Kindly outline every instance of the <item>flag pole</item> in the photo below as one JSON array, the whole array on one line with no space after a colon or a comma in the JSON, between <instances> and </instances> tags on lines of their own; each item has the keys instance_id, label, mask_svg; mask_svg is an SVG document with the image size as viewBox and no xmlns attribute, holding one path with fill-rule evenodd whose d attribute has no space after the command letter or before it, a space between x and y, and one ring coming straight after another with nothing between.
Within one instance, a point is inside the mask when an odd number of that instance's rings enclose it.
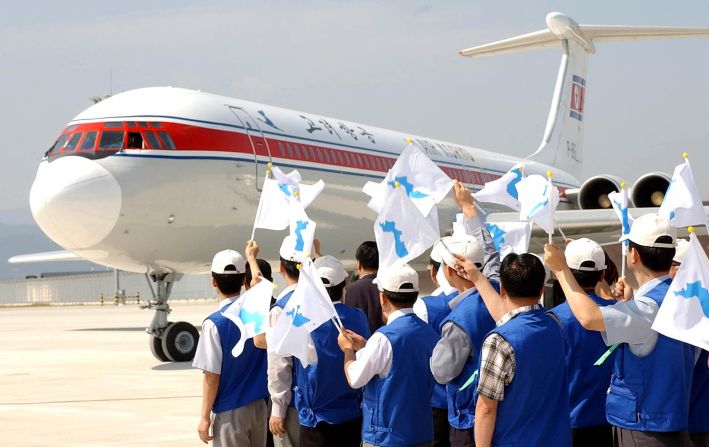
<instances>
[{"instance_id":1,"label":"flag pole","mask_svg":"<svg viewBox=\"0 0 709 447\"><path fill-rule=\"evenodd\" d=\"M553 189L552 176L552 172L550 169L547 173L548 183L549 181L549 187ZM552 235L553 237L554 227L552 223L552 230L548 235L548 243L551 244L553 243ZM550 194L551 194L551 190L550 188L549 193ZM552 210L553 214L554 210Z\"/></svg>"},{"instance_id":2,"label":"flag pole","mask_svg":"<svg viewBox=\"0 0 709 447\"><path fill-rule=\"evenodd\" d=\"M621 253L621 277L626 277L627 252L629 241L626 240L622 242ZM620 186L621 186L621 193L623 194L622 199L625 205L626 209L628 205L627 194L625 188L625 184L623 181ZM621 220L621 233L623 233L623 223Z\"/></svg>"},{"instance_id":3,"label":"flag pole","mask_svg":"<svg viewBox=\"0 0 709 447\"><path fill-rule=\"evenodd\" d=\"M262 193L261 193L257 207L256 213L255 215L254 226L253 224L250 240L254 240L256 228L256 222L260 213L262 205L261 197L262 199ZM270 168L272 167L272 162L268 162L267 165L266 175L266 179L270 178L270 174L271 172Z\"/></svg>"}]
</instances>

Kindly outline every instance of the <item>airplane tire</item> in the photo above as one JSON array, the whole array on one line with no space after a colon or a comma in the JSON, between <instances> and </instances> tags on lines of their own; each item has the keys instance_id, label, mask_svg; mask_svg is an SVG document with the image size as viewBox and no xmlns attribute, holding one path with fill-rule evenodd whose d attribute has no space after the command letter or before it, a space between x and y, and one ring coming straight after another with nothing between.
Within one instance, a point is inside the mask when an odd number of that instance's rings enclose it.
<instances>
[{"instance_id":1,"label":"airplane tire","mask_svg":"<svg viewBox=\"0 0 709 447\"><path fill-rule=\"evenodd\" d=\"M185 322L176 322L171 324L165 329L162 339L162 350L169 360L175 362L180 362L189 361L193 359L196 351L199 338L199 334L197 330L192 324Z\"/></svg>"},{"instance_id":2,"label":"airplane tire","mask_svg":"<svg viewBox=\"0 0 709 447\"><path fill-rule=\"evenodd\" d=\"M167 362L171 360L167 356L163 350L162 345L162 340L159 338L152 335L151 334L149 344L150 342L150 347L151 351L155 358L162 362Z\"/></svg>"}]
</instances>

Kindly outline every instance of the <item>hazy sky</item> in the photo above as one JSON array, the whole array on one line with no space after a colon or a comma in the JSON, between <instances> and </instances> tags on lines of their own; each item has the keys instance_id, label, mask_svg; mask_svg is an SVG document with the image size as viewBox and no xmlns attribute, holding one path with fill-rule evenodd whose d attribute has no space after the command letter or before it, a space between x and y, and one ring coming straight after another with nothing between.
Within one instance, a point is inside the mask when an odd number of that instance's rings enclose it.
<instances>
[{"instance_id":1,"label":"hazy sky","mask_svg":"<svg viewBox=\"0 0 709 447\"><path fill-rule=\"evenodd\" d=\"M0 164L0 210L25 207L37 164L68 120L90 105L89 97L108 93L111 72L113 93L141 87L167 85L186 87L321 114L521 156L536 150L542 136L559 62L560 50L547 50L480 59L458 57L459 49L545 28L545 14L554 10L568 13L580 23L640 25L709 26L709 1L528 1L506 2L474 1L258 1L145 1L93 2L7 2L0 17L0 89L4 162ZM589 63L585 120L584 176L611 172L631 182L644 172L659 170L671 173L684 151L689 151L704 197L708 199L709 135L709 39L599 44Z\"/></svg>"}]
</instances>

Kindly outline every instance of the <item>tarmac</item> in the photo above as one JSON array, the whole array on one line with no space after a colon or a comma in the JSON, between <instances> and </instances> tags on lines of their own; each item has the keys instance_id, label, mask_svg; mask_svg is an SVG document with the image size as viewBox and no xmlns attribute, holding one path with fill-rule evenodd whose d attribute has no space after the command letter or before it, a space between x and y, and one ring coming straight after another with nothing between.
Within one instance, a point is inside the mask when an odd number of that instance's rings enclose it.
<instances>
[{"instance_id":1,"label":"tarmac","mask_svg":"<svg viewBox=\"0 0 709 447\"><path fill-rule=\"evenodd\" d=\"M203 445L197 435L201 398L201 371L192 368L190 363L162 363L153 357L149 348L149 337L144 331L152 316L152 311L140 310L136 305L106 306L0 308L0 340L5 340L0 353L0 445L5 446L194 446ZM204 318L218 307L217 300L190 303L174 302L170 321L187 321L199 326Z\"/></svg>"}]
</instances>

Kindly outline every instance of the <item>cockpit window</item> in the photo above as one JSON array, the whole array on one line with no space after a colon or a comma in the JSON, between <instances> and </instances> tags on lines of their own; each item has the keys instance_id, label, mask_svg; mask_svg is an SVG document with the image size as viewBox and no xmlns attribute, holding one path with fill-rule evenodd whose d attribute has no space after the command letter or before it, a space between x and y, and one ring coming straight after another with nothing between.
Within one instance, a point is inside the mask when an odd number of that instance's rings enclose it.
<instances>
[{"instance_id":1,"label":"cockpit window","mask_svg":"<svg viewBox=\"0 0 709 447\"><path fill-rule=\"evenodd\" d=\"M172 139L168 133L164 131L159 131L158 133L162 141L165 148L168 149L175 149L175 145Z\"/></svg>"},{"instance_id":2,"label":"cockpit window","mask_svg":"<svg viewBox=\"0 0 709 447\"><path fill-rule=\"evenodd\" d=\"M61 150L64 146L67 140L71 134L62 134L57 140L54 145L50 150L49 152L57 152Z\"/></svg>"},{"instance_id":3,"label":"cockpit window","mask_svg":"<svg viewBox=\"0 0 709 447\"><path fill-rule=\"evenodd\" d=\"M143 138L139 132L129 132L128 135L126 146L127 149L143 149Z\"/></svg>"},{"instance_id":4,"label":"cockpit window","mask_svg":"<svg viewBox=\"0 0 709 447\"><path fill-rule=\"evenodd\" d=\"M116 131L104 131L101 136L99 147L99 149L121 149L123 145L123 141L124 133Z\"/></svg>"},{"instance_id":5,"label":"cockpit window","mask_svg":"<svg viewBox=\"0 0 709 447\"><path fill-rule=\"evenodd\" d=\"M129 121L125 123L128 125L126 126L131 127L136 127L136 123L132 121Z\"/></svg>"},{"instance_id":6,"label":"cockpit window","mask_svg":"<svg viewBox=\"0 0 709 447\"><path fill-rule=\"evenodd\" d=\"M91 131L86 134L86 135L81 145L80 150L92 150L95 146L96 139L97 133L96 131Z\"/></svg>"},{"instance_id":7,"label":"cockpit window","mask_svg":"<svg viewBox=\"0 0 709 447\"><path fill-rule=\"evenodd\" d=\"M138 125L141 127L148 127L148 126L146 122L138 122Z\"/></svg>"},{"instance_id":8,"label":"cockpit window","mask_svg":"<svg viewBox=\"0 0 709 447\"><path fill-rule=\"evenodd\" d=\"M75 133L74 133L66 144L64 148L65 151L70 151L75 150L77 145L80 140L83 133L81 132L77 132Z\"/></svg>"},{"instance_id":9,"label":"cockpit window","mask_svg":"<svg viewBox=\"0 0 709 447\"><path fill-rule=\"evenodd\" d=\"M149 144L150 148L155 149L159 149L160 145L157 138L153 132L151 131L145 131L144 134L145 138Z\"/></svg>"},{"instance_id":10,"label":"cockpit window","mask_svg":"<svg viewBox=\"0 0 709 447\"><path fill-rule=\"evenodd\" d=\"M105 128L119 128L123 127L122 123L120 122L108 122L104 123L104 125Z\"/></svg>"},{"instance_id":11,"label":"cockpit window","mask_svg":"<svg viewBox=\"0 0 709 447\"><path fill-rule=\"evenodd\" d=\"M159 128L162 127L161 123L159 122L150 122L150 125L153 127Z\"/></svg>"}]
</instances>

